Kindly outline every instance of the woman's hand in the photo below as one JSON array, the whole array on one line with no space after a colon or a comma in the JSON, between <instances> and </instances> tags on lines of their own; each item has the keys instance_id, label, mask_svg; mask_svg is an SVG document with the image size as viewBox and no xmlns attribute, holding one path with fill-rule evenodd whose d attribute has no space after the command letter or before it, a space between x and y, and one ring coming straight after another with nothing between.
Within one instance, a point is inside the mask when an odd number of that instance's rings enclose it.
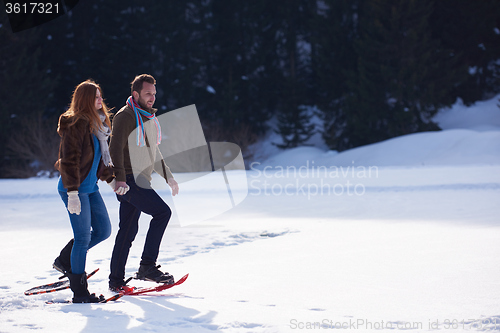
<instances>
[{"instance_id":1,"label":"woman's hand","mask_svg":"<svg viewBox=\"0 0 500 333\"><path fill-rule=\"evenodd\" d=\"M70 213L70 214L74 214L79 215L81 212L81 203L78 195L78 191L70 191L66 194L68 194L68 204L67 208Z\"/></svg>"}]
</instances>

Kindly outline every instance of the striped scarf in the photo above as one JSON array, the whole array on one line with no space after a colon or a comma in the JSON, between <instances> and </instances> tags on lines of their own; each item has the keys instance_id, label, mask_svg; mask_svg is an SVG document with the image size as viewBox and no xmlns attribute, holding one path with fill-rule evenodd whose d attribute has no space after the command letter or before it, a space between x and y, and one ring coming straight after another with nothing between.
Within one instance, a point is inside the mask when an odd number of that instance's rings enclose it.
<instances>
[{"instance_id":1,"label":"striped scarf","mask_svg":"<svg viewBox=\"0 0 500 333\"><path fill-rule=\"evenodd\" d=\"M137 102L136 102L131 95L127 100L127 104L130 108L134 110L135 115L136 119L136 126L138 127L137 134L136 142L139 147L145 147L145 137L144 126L141 115L145 116L148 120L154 120L156 126L157 134L157 144L159 145L162 139L160 123L154 113L150 113L140 108Z\"/></svg>"}]
</instances>

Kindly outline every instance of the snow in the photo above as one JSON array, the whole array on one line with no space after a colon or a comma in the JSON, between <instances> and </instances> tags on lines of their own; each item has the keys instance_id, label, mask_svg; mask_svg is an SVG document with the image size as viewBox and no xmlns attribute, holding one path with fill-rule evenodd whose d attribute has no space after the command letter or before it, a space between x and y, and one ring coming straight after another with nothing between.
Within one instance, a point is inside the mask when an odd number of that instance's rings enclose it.
<instances>
[{"instance_id":1,"label":"snow","mask_svg":"<svg viewBox=\"0 0 500 333\"><path fill-rule=\"evenodd\" d=\"M344 166L377 166L381 167L400 166L432 166L481 164L500 164L500 130L482 132L466 129L450 129L445 131L417 133L391 139L381 142L338 153L334 151L327 151L314 147L300 147L280 153L262 163L255 163L255 168L261 168L293 165L297 167L304 166L315 167Z\"/></svg>"},{"instance_id":2,"label":"snow","mask_svg":"<svg viewBox=\"0 0 500 333\"><path fill-rule=\"evenodd\" d=\"M413 134L339 153L321 148L303 147L282 152L254 163L247 173L248 193L243 202L227 212L200 223L181 227L175 214L163 240L158 264L178 278L189 272L186 283L159 294L124 297L117 302L106 304L45 304L47 300L71 299L71 291L25 297L23 291L33 286L56 281L59 275L50 265L72 234L65 209L56 191L56 179L0 180L0 205L1 213L0 332L145 332L288 332L339 329L347 331L388 331L412 329L417 332L438 330L455 332L500 330L500 293L498 255L500 251L500 145L500 119L497 98L468 107L459 102L435 118L444 131ZM100 183L101 192L106 203L113 227L112 237L88 251L87 270L100 269L89 281L90 291L110 295L107 289L110 256L118 225L118 203L109 187ZM131 276L138 266L149 218L144 215L127 264L127 275ZM206 203L216 202L215 194L208 195L205 188L198 196ZM167 190L161 188L160 193L173 208L173 201ZM261 143L261 150L272 151L270 142Z\"/></svg>"},{"instance_id":3,"label":"snow","mask_svg":"<svg viewBox=\"0 0 500 333\"><path fill-rule=\"evenodd\" d=\"M460 99L449 109L442 110L434 119L439 125L444 130L459 128L471 129L477 131L487 131L491 130L496 131L500 130L500 95L492 99L485 101L480 101L469 107L464 107L463 103Z\"/></svg>"},{"instance_id":4,"label":"snow","mask_svg":"<svg viewBox=\"0 0 500 333\"><path fill-rule=\"evenodd\" d=\"M207 92L211 93L212 94L216 94L216 92L214 88L212 86L208 85L206 88Z\"/></svg>"}]
</instances>

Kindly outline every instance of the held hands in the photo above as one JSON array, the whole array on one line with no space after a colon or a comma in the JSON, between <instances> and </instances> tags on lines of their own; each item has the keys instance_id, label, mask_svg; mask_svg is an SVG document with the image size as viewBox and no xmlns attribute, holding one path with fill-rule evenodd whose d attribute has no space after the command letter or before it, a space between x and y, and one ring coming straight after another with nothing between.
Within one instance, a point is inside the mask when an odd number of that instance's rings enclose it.
<instances>
[{"instance_id":1,"label":"held hands","mask_svg":"<svg viewBox=\"0 0 500 333\"><path fill-rule=\"evenodd\" d=\"M78 191L70 191L66 194L68 194L68 203L67 208L70 214L74 214L79 215L81 212L81 203L78 195Z\"/></svg>"},{"instance_id":2,"label":"held hands","mask_svg":"<svg viewBox=\"0 0 500 333\"><path fill-rule=\"evenodd\" d=\"M177 195L179 191L179 187L177 182L176 182L174 178L169 178L167 182L169 186L170 186L172 190L172 194L173 196Z\"/></svg>"},{"instance_id":3,"label":"held hands","mask_svg":"<svg viewBox=\"0 0 500 333\"><path fill-rule=\"evenodd\" d=\"M123 195L127 193L130 188L126 183L127 182L118 181L117 183L116 179L114 179L109 183L108 183L113 190L113 191L119 195Z\"/></svg>"},{"instance_id":4,"label":"held hands","mask_svg":"<svg viewBox=\"0 0 500 333\"><path fill-rule=\"evenodd\" d=\"M116 179L114 179L109 183L108 183L113 190L119 195L123 195L127 193L130 188L125 182L120 181L116 181ZM174 178L170 178L167 183L171 187L173 196L177 195L179 191L179 187L177 182L176 182Z\"/></svg>"}]
</instances>

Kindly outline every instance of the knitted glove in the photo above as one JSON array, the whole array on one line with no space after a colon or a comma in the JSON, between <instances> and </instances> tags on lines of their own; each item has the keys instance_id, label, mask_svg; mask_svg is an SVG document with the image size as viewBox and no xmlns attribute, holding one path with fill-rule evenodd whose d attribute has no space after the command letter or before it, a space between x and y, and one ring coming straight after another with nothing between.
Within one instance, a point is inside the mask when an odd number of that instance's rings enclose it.
<instances>
[{"instance_id":1,"label":"knitted glove","mask_svg":"<svg viewBox=\"0 0 500 333\"><path fill-rule=\"evenodd\" d=\"M79 215L81 211L81 205L80 200L78 195L78 191L69 191L68 194L68 204L67 208L70 213L70 214L74 214Z\"/></svg>"}]
</instances>

